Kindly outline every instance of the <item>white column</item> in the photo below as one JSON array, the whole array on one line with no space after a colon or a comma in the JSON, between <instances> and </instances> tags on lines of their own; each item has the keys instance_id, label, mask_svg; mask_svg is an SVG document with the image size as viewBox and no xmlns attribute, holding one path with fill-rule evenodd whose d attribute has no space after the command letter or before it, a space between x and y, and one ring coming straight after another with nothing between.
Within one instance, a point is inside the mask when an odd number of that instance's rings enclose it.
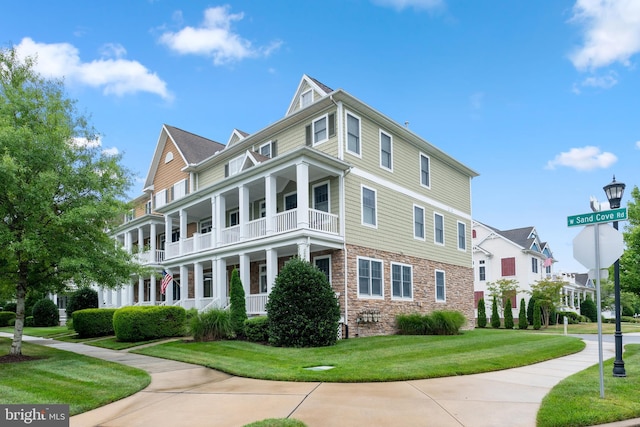
<instances>
[{"instance_id":1,"label":"white column","mask_svg":"<svg viewBox=\"0 0 640 427\"><path fill-rule=\"evenodd\" d=\"M296 165L297 196L297 216L298 228L308 228L309 224L309 181L308 164L303 162Z\"/></svg>"},{"instance_id":2,"label":"white column","mask_svg":"<svg viewBox=\"0 0 640 427\"><path fill-rule=\"evenodd\" d=\"M116 290L116 307L122 307L122 293L125 288L126 287L121 287ZM129 283L129 286L125 289L130 289L131 287L131 283Z\"/></svg>"},{"instance_id":3,"label":"white column","mask_svg":"<svg viewBox=\"0 0 640 427\"><path fill-rule=\"evenodd\" d=\"M246 238L246 234L247 224L249 220L249 214L248 210L249 200L249 189L245 185L241 185L238 189L239 211L240 238L242 240Z\"/></svg>"},{"instance_id":4,"label":"white column","mask_svg":"<svg viewBox=\"0 0 640 427\"><path fill-rule=\"evenodd\" d=\"M141 276L139 276L138 283L138 304L141 305L144 301L144 278Z\"/></svg>"},{"instance_id":5,"label":"white column","mask_svg":"<svg viewBox=\"0 0 640 427\"><path fill-rule=\"evenodd\" d=\"M110 307L113 305L113 290L111 289L107 289L106 292L107 292L106 297L107 306Z\"/></svg>"},{"instance_id":6,"label":"white column","mask_svg":"<svg viewBox=\"0 0 640 427\"><path fill-rule=\"evenodd\" d=\"M275 229L274 224L274 219L276 214L277 202L276 178L270 174L265 177L265 204L266 212L265 216L266 226L266 234L268 235L273 234Z\"/></svg>"},{"instance_id":7,"label":"white column","mask_svg":"<svg viewBox=\"0 0 640 427\"><path fill-rule=\"evenodd\" d=\"M249 255L245 254L241 254L239 257L240 261L240 272L239 270L240 279L242 283L244 291L246 296L250 295L250 259Z\"/></svg>"},{"instance_id":8,"label":"white column","mask_svg":"<svg viewBox=\"0 0 640 427\"><path fill-rule=\"evenodd\" d=\"M184 302L188 297L188 267L185 265L181 265L180 268L180 301Z\"/></svg>"},{"instance_id":9,"label":"white column","mask_svg":"<svg viewBox=\"0 0 640 427\"><path fill-rule=\"evenodd\" d=\"M216 269L216 285L218 290L217 295L219 296L222 306L226 308L228 295L227 289L226 268L226 260L222 258L218 258L216 261L217 266Z\"/></svg>"},{"instance_id":10,"label":"white column","mask_svg":"<svg viewBox=\"0 0 640 427\"><path fill-rule=\"evenodd\" d=\"M215 205L216 203L216 212L217 234L216 236L217 246L220 246L223 242L222 235L223 231L226 227L226 201L225 196L221 195L217 195Z\"/></svg>"},{"instance_id":11,"label":"white column","mask_svg":"<svg viewBox=\"0 0 640 427\"><path fill-rule=\"evenodd\" d=\"M203 286L203 281L204 277L203 272L203 265L200 261L194 264L194 287L195 307L199 309L205 305L201 304L204 297Z\"/></svg>"},{"instance_id":12,"label":"white column","mask_svg":"<svg viewBox=\"0 0 640 427\"><path fill-rule=\"evenodd\" d=\"M150 301L151 305L156 305L156 297L157 287L156 278L155 274L152 273L150 276Z\"/></svg>"},{"instance_id":13,"label":"white column","mask_svg":"<svg viewBox=\"0 0 640 427\"><path fill-rule=\"evenodd\" d=\"M212 249L213 248L217 247L216 243L217 239L217 232L219 220L216 209L216 196L211 197L211 210L212 226L211 235L209 236L211 240L210 244Z\"/></svg>"},{"instance_id":14,"label":"white column","mask_svg":"<svg viewBox=\"0 0 640 427\"><path fill-rule=\"evenodd\" d=\"M179 213L179 228L180 232L179 247L179 255L183 255L184 252L183 243L186 238L187 234L187 214L184 209L181 209Z\"/></svg>"},{"instance_id":15,"label":"white column","mask_svg":"<svg viewBox=\"0 0 640 427\"><path fill-rule=\"evenodd\" d=\"M297 243L298 249L298 257L303 260L308 261L310 261L310 251L309 244L305 241L301 241Z\"/></svg>"},{"instance_id":16,"label":"white column","mask_svg":"<svg viewBox=\"0 0 640 427\"><path fill-rule=\"evenodd\" d=\"M131 231L127 231L125 234L125 246L128 253L132 253L132 233Z\"/></svg>"},{"instance_id":17,"label":"white column","mask_svg":"<svg viewBox=\"0 0 640 427\"><path fill-rule=\"evenodd\" d=\"M266 250L266 257L267 279L267 292L269 295L275 282L275 279L277 275L278 271L278 255L276 250L270 248Z\"/></svg>"},{"instance_id":18,"label":"white column","mask_svg":"<svg viewBox=\"0 0 640 427\"><path fill-rule=\"evenodd\" d=\"M157 224L154 223L150 224L150 259L153 264L155 264L159 262L157 255L157 241L156 236L157 232L156 225Z\"/></svg>"},{"instance_id":19,"label":"white column","mask_svg":"<svg viewBox=\"0 0 640 427\"><path fill-rule=\"evenodd\" d=\"M99 286L97 290L98 296L98 308L103 308L104 304L105 306L104 295L104 288L100 287Z\"/></svg>"},{"instance_id":20,"label":"white column","mask_svg":"<svg viewBox=\"0 0 640 427\"><path fill-rule=\"evenodd\" d=\"M137 231L138 233L138 253L142 253L144 250L144 232L142 227L138 227Z\"/></svg>"},{"instance_id":21,"label":"white column","mask_svg":"<svg viewBox=\"0 0 640 427\"><path fill-rule=\"evenodd\" d=\"M165 299L166 305L173 305L174 298L173 293L173 284L172 282L168 284L168 285L165 292ZM167 274L172 274L170 270L166 269Z\"/></svg>"}]
</instances>

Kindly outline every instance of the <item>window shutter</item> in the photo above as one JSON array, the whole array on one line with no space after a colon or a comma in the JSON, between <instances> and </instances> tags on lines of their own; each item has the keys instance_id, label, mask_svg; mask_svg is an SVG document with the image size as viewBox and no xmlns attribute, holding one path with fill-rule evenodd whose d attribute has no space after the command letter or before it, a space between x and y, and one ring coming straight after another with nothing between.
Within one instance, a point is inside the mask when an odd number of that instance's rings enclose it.
<instances>
[{"instance_id":1,"label":"window shutter","mask_svg":"<svg viewBox=\"0 0 640 427\"><path fill-rule=\"evenodd\" d=\"M277 140L273 140L275 141L272 141L271 150L271 158L275 158L277 155Z\"/></svg>"},{"instance_id":2,"label":"window shutter","mask_svg":"<svg viewBox=\"0 0 640 427\"><path fill-rule=\"evenodd\" d=\"M475 291L474 294L474 304L477 308L478 302L479 300L484 298L484 291Z\"/></svg>"},{"instance_id":3,"label":"window shutter","mask_svg":"<svg viewBox=\"0 0 640 427\"><path fill-rule=\"evenodd\" d=\"M225 177L228 177L229 175L229 164L225 164Z\"/></svg>"},{"instance_id":4,"label":"window shutter","mask_svg":"<svg viewBox=\"0 0 640 427\"><path fill-rule=\"evenodd\" d=\"M307 146L312 146L312 138L311 125L307 125L305 129L305 141Z\"/></svg>"},{"instance_id":5,"label":"window shutter","mask_svg":"<svg viewBox=\"0 0 640 427\"><path fill-rule=\"evenodd\" d=\"M515 258L511 257L513 258L505 258L501 259L502 277L508 276L515 276Z\"/></svg>"},{"instance_id":6,"label":"window shutter","mask_svg":"<svg viewBox=\"0 0 640 427\"><path fill-rule=\"evenodd\" d=\"M331 137L335 136L335 113L333 113L328 116L328 126L329 130L328 131L329 137Z\"/></svg>"}]
</instances>

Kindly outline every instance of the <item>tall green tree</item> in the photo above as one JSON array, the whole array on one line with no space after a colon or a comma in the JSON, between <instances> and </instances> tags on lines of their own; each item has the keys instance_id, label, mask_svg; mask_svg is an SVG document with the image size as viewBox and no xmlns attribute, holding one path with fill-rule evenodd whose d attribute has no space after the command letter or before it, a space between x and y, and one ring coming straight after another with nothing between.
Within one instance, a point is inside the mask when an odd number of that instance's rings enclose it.
<instances>
[{"instance_id":1,"label":"tall green tree","mask_svg":"<svg viewBox=\"0 0 640 427\"><path fill-rule=\"evenodd\" d=\"M477 305L478 319L478 327L481 328L485 328L487 324L486 310L484 298L482 298L478 301Z\"/></svg>"},{"instance_id":2,"label":"tall green tree","mask_svg":"<svg viewBox=\"0 0 640 427\"><path fill-rule=\"evenodd\" d=\"M498 302L498 308L500 317L503 317L503 309L507 299L512 299L514 302L518 291L518 281L514 279L499 279L498 281L492 282L487 283L487 288L491 296L497 298Z\"/></svg>"},{"instance_id":3,"label":"tall green tree","mask_svg":"<svg viewBox=\"0 0 640 427\"><path fill-rule=\"evenodd\" d=\"M238 269L233 269L230 281L230 318L232 329L238 337L244 337L244 323L248 318L246 310L246 300L245 293Z\"/></svg>"},{"instance_id":4,"label":"tall green tree","mask_svg":"<svg viewBox=\"0 0 640 427\"><path fill-rule=\"evenodd\" d=\"M21 355L26 295L34 291L55 293L64 292L71 281L79 285L93 283L112 288L121 286L138 268L128 253L115 245L106 232L126 210L126 193L131 181L131 174L120 165L121 156L105 154L99 147L99 136L76 109L75 102L66 97L62 82L43 78L35 72L33 58L19 59L15 49L0 49L0 180L2 187L0 194L0 288L10 287L17 303L15 329L10 354Z\"/></svg>"},{"instance_id":5,"label":"tall green tree","mask_svg":"<svg viewBox=\"0 0 640 427\"><path fill-rule=\"evenodd\" d=\"M493 296L492 303L492 312L490 321L493 328L500 328L501 323L500 318L500 316L498 310L498 305L497 301L496 296Z\"/></svg>"},{"instance_id":6,"label":"tall green tree","mask_svg":"<svg viewBox=\"0 0 640 427\"><path fill-rule=\"evenodd\" d=\"M539 305L541 311L542 319L545 328L549 326L550 317L552 310L558 307L561 301L560 291L564 285L564 282L557 280L545 279L536 282L535 284L531 285L531 292L533 297L535 297L535 302L533 315L534 317L534 323L536 314L535 305Z\"/></svg>"},{"instance_id":7,"label":"tall green tree","mask_svg":"<svg viewBox=\"0 0 640 427\"><path fill-rule=\"evenodd\" d=\"M505 329L513 329L514 326L513 315L511 300L509 298L505 301L504 310L504 325Z\"/></svg>"},{"instance_id":8,"label":"tall green tree","mask_svg":"<svg viewBox=\"0 0 640 427\"><path fill-rule=\"evenodd\" d=\"M520 302L520 305L518 321L518 327L523 330L528 328L529 323L527 317L526 309L525 308L526 304L524 298L522 298Z\"/></svg>"},{"instance_id":9,"label":"tall green tree","mask_svg":"<svg viewBox=\"0 0 640 427\"><path fill-rule=\"evenodd\" d=\"M623 235L626 248L620 259L620 286L622 290L640 295L640 191L636 185L631 192L631 200L627 203L628 217L628 223L624 228Z\"/></svg>"}]
</instances>

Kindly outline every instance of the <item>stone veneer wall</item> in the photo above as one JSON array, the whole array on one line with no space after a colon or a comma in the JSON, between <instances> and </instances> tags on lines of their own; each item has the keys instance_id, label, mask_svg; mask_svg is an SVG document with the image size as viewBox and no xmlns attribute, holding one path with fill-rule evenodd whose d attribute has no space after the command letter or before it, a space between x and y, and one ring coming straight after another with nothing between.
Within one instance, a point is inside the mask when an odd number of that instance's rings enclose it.
<instances>
[{"instance_id":1,"label":"stone veneer wall","mask_svg":"<svg viewBox=\"0 0 640 427\"><path fill-rule=\"evenodd\" d=\"M349 337L396 334L397 330L395 316L402 313L429 313L436 310L454 310L462 312L468 321L463 329L472 329L475 323L474 310L474 298L473 269L395 253L347 244L347 284L348 317L346 321L349 331ZM358 298L358 277L357 260L358 256L383 260L383 298ZM391 296L391 262L395 262L413 266L412 270L413 288L413 299L409 301L405 300L393 300ZM340 250L332 253L332 283L335 290L341 293L340 304L344 314L344 253ZM436 302L435 291L435 270L445 270L445 302ZM358 314L366 310L379 310L381 314L381 322L361 323L357 322Z\"/></svg>"}]
</instances>

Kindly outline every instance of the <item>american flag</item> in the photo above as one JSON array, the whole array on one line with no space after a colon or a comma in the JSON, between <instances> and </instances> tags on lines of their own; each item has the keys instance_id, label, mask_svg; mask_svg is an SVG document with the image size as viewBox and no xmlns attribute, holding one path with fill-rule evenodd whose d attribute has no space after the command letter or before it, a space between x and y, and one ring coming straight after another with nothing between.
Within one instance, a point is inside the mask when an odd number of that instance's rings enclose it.
<instances>
[{"instance_id":1,"label":"american flag","mask_svg":"<svg viewBox=\"0 0 640 427\"><path fill-rule=\"evenodd\" d=\"M551 257L549 257L545 259L543 265L546 268L551 266L553 261Z\"/></svg>"},{"instance_id":2,"label":"american flag","mask_svg":"<svg viewBox=\"0 0 640 427\"><path fill-rule=\"evenodd\" d=\"M161 294L165 295L167 286L173 281L173 276L165 270L164 269L162 273L163 275L161 283Z\"/></svg>"}]
</instances>

